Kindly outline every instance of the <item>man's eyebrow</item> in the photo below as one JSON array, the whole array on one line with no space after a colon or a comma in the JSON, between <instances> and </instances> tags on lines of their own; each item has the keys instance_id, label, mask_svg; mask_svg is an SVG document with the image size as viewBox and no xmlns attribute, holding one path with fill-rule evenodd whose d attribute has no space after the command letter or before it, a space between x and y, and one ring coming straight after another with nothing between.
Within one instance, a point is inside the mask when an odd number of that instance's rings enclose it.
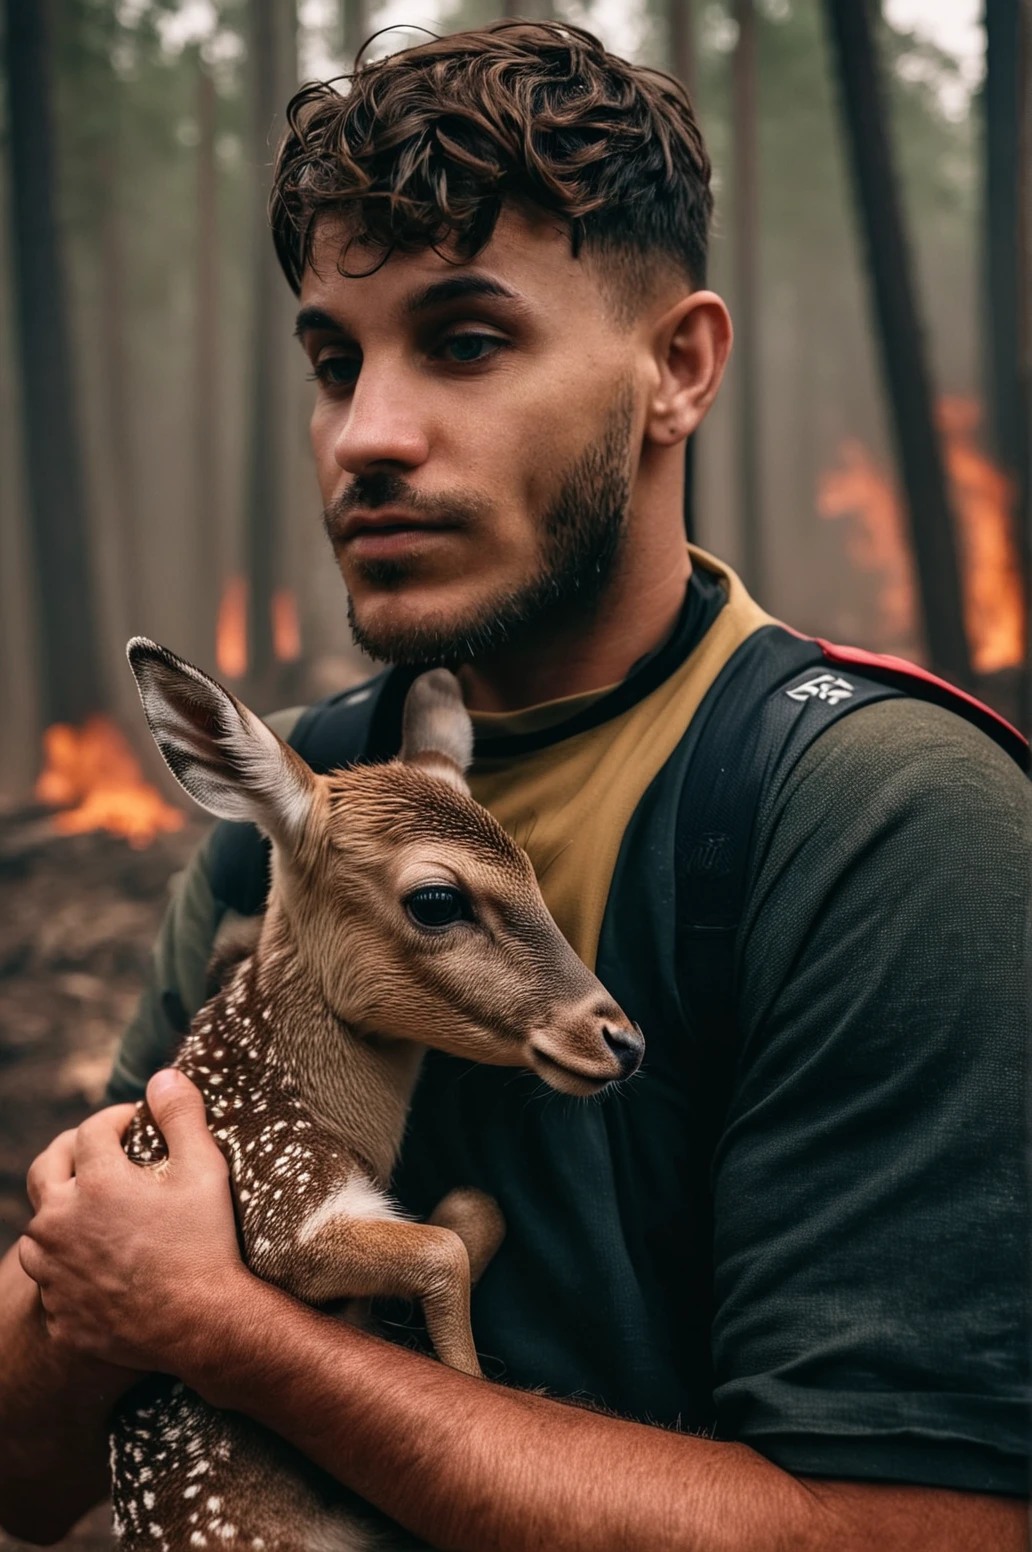
<instances>
[{"instance_id":1,"label":"man's eyebrow","mask_svg":"<svg viewBox=\"0 0 1032 1552\"><path fill-rule=\"evenodd\" d=\"M457 275L431 284L410 296L405 303L405 311L410 314L420 313L452 302L476 298L494 298L520 303L524 302L523 297L497 280L485 275Z\"/></svg>"},{"instance_id":2,"label":"man's eyebrow","mask_svg":"<svg viewBox=\"0 0 1032 1552\"><path fill-rule=\"evenodd\" d=\"M456 275L430 284L409 296L404 303L405 312L410 315L421 313L453 302L479 298L493 298L525 306L525 300L521 294L493 278L483 275ZM347 329L339 320L321 308L309 305L300 309L295 320L295 335L302 340L309 333L347 334Z\"/></svg>"},{"instance_id":3,"label":"man's eyebrow","mask_svg":"<svg viewBox=\"0 0 1032 1552\"><path fill-rule=\"evenodd\" d=\"M340 322L330 314L315 306L307 306L300 309L295 320L295 336L302 340L307 333L317 332L343 334L347 332Z\"/></svg>"}]
</instances>

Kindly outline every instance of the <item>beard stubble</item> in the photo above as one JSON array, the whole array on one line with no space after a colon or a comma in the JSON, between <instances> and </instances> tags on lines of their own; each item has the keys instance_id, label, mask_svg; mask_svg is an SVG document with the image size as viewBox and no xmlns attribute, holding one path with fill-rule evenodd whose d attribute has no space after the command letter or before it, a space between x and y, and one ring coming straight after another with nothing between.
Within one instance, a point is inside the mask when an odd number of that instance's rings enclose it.
<instances>
[{"instance_id":1,"label":"beard stubble","mask_svg":"<svg viewBox=\"0 0 1032 1552\"><path fill-rule=\"evenodd\" d=\"M630 496L630 446L634 400L626 384L614 400L601 435L570 465L541 521L538 567L533 576L505 592L479 602L467 616L394 627L389 622L371 626L361 623L349 592L348 619L356 645L374 660L417 667L456 666L489 657L502 648L574 615L590 619L603 603L624 539ZM323 517L329 536L351 507L397 505L462 522L474 522L485 514L482 502L460 495L443 502L417 496L397 474L383 473L357 479ZM363 562L363 574L374 586L402 587L411 573L405 560Z\"/></svg>"}]
</instances>

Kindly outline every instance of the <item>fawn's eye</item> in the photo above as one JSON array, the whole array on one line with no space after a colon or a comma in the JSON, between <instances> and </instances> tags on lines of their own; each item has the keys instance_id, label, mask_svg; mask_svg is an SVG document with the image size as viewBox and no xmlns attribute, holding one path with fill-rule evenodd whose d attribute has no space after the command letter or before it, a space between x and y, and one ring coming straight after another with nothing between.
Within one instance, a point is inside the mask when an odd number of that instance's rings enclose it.
<instances>
[{"instance_id":1,"label":"fawn's eye","mask_svg":"<svg viewBox=\"0 0 1032 1552\"><path fill-rule=\"evenodd\" d=\"M417 889L407 897L404 902L411 918L420 926L428 928L442 928L464 920L472 920L472 912L468 899L458 888L445 885L429 885Z\"/></svg>"}]
</instances>

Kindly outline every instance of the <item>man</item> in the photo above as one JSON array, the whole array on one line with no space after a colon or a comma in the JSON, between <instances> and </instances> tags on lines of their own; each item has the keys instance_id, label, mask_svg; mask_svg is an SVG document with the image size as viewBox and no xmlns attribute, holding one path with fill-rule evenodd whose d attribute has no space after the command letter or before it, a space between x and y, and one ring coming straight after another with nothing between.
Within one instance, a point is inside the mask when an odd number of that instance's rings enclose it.
<instances>
[{"instance_id":1,"label":"man","mask_svg":"<svg viewBox=\"0 0 1032 1552\"><path fill-rule=\"evenodd\" d=\"M679 962L671 900L695 865L698 887L725 837L706 833L682 856L676 798L750 686L739 673L785 639L723 566L682 542L683 445L716 396L732 336L724 303L703 287L710 170L688 102L673 82L607 56L590 36L568 27L500 24L410 50L361 74L348 97L310 87L295 101L272 206L279 254L301 302L297 329L317 383L311 433L330 538L347 585L355 637L376 657L405 665L456 663L478 733L473 790L529 850L551 910L578 951L645 1029L646 1069L624 1093L597 1107L544 1103L534 1084L432 1056L417 1096L397 1188L414 1211L427 1210L452 1182L484 1186L502 1201L509 1235L474 1299L473 1328L493 1380L476 1381L300 1305L254 1278L240 1262L225 1168L192 1085L161 1066L203 995L203 966L220 920L261 900L242 877L241 835L217 829L181 888L157 951L154 981L118 1058L110 1097L147 1096L171 1151L162 1174L129 1166L118 1146L130 1109L119 1104L58 1139L32 1168L33 1226L2 1274L0 1406L9 1463L0 1516L21 1534L53 1538L105 1490L106 1415L142 1369L175 1372L210 1401L256 1418L435 1547L473 1549L1018 1549L1025 1541L1024 1195L1021 1118L1030 816L1026 779L1002 750L954 712L890 694L834 720L762 789L736 940L733 1027L716 1047L701 1026L706 954ZM306 755L319 728L359 714L363 691L292 728ZM732 787L728 760L710 785ZM351 757L340 740L321 759Z\"/></svg>"}]
</instances>

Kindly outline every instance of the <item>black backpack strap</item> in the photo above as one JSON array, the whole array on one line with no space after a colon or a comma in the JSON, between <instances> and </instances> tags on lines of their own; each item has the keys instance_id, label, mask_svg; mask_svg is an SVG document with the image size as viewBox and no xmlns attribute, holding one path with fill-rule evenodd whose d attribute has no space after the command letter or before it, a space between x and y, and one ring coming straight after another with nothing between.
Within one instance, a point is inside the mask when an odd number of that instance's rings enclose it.
<instances>
[{"instance_id":1,"label":"black backpack strap","mask_svg":"<svg viewBox=\"0 0 1032 1552\"><path fill-rule=\"evenodd\" d=\"M820 645L772 624L747 639L727 663L694 716L679 751L683 773L676 828L676 975L682 1006L713 1069L718 1092L725 1092L737 1053L736 1022L736 947L758 814L814 740L832 724L859 707L903 694L899 688L829 666Z\"/></svg>"},{"instance_id":2,"label":"black backpack strap","mask_svg":"<svg viewBox=\"0 0 1032 1552\"><path fill-rule=\"evenodd\" d=\"M400 749L402 712L406 695L419 669L394 668L359 686L339 693L307 709L296 724L289 741L316 773L323 774L351 763L382 763L395 757Z\"/></svg>"},{"instance_id":3,"label":"black backpack strap","mask_svg":"<svg viewBox=\"0 0 1032 1552\"><path fill-rule=\"evenodd\" d=\"M347 764L362 762L377 763L393 758L400 745L401 715L405 696L416 671L397 669L386 672L360 686L337 694L308 708L296 722L288 741L319 775ZM259 914L264 908L270 881L270 849L268 841L252 823L219 821L208 843L208 872L213 894L222 911L231 910L246 916Z\"/></svg>"}]
</instances>

